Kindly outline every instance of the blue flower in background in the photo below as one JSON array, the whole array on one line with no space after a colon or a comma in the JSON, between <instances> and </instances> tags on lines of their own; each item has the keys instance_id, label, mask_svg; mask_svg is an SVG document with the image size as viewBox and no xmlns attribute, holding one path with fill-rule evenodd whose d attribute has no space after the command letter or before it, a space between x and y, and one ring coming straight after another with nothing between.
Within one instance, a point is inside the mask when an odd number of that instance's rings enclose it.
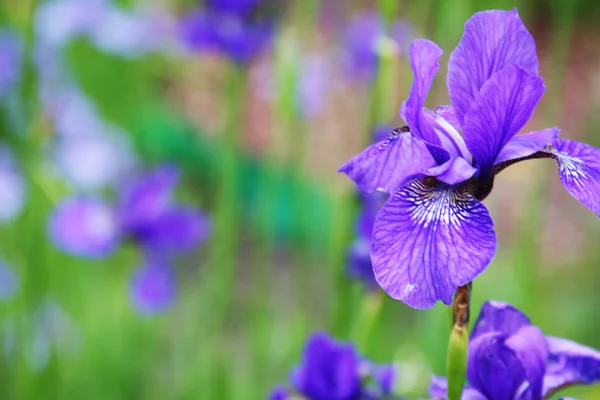
<instances>
[{"instance_id":1,"label":"blue flower in background","mask_svg":"<svg viewBox=\"0 0 600 400\"><path fill-rule=\"evenodd\" d=\"M189 49L202 52L221 54L240 64L248 63L267 48L270 43L275 30L275 20L268 16L254 15L257 8L269 1L210 1L204 10L194 10L183 16L180 22L180 31L184 45Z\"/></svg>"},{"instance_id":2,"label":"blue flower in background","mask_svg":"<svg viewBox=\"0 0 600 400\"><path fill-rule=\"evenodd\" d=\"M0 260L0 300L5 300L13 297L18 289L20 281L18 276L14 270L2 260Z\"/></svg>"},{"instance_id":3,"label":"blue flower in background","mask_svg":"<svg viewBox=\"0 0 600 400\"><path fill-rule=\"evenodd\" d=\"M206 240L210 231L210 225L207 216L194 208L177 204L173 199L173 192L178 182L178 173L173 167L163 166L125 185L116 204L110 204L100 199L88 196L78 196L67 199L57 206L49 220L49 235L54 244L65 252L82 257L101 258L111 255L123 240L132 240L140 246L145 258L145 263L134 275L132 281L132 300L135 307L142 312L151 313L160 311L168 307L174 301L176 289L174 271L170 264L170 258L193 249Z\"/></svg>"},{"instance_id":4,"label":"blue flower in background","mask_svg":"<svg viewBox=\"0 0 600 400\"><path fill-rule=\"evenodd\" d=\"M380 366L361 358L352 344L339 342L324 333L320 332L312 335L307 342L301 363L294 370L291 377L292 388L288 390L282 386L275 388L271 394L271 400L291 400L299 397L311 400L352 400L367 399L374 400L383 399L391 393L395 374L393 366Z\"/></svg>"},{"instance_id":5,"label":"blue flower in background","mask_svg":"<svg viewBox=\"0 0 600 400\"><path fill-rule=\"evenodd\" d=\"M124 9L111 0L47 0L39 5L36 10L35 19L36 33L41 46L56 49L62 48L77 38L88 38L99 49L108 53L126 57L137 57L151 52L165 50L172 36L168 14L158 9Z\"/></svg>"},{"instance_id":6,"label":"blue flower in background","mask_svg":"<svg viewBox=\"0 0 600 400\"><path fill-rule=\"evenodd\" d=\"M108 256L123 239L132 239L148 252L167 255L181 253L192 249L206 239L210 230L208 219L205 215L191 207L179 205L173 201L172 195L178 180L178 172L173 168L165 166L157 169L124 186L117 204L111 204L90 196L78 196L64 200L56 209L50 219L49 232L51 238L57 246L66 252L84 257L98 258Z\"/></svg>"},{"instance_id":7,"label":"blue flower in background","mask_svg":"<svg viewBox=\"0 0 600 400\"><path fill-rule=\"evenodd\" d=\"M0 144L0 223L9 222L18 216L21 212L25 203L27 195L27 188L19 167L9 148Z\"/></svg>"},{"instance_id":8,"label":"blue flower in background","mask_svg":"<svg viewBox=\"0 0 600 400\"><path fill-rule=\"evenodd\" d=\"M600 352L566 339L543 335L542 331L531 323L523 313L509 304L497 302L487 302L483 306L470 339L468 351L467 377L470 383L463 392L463 399L486 400L538 400L549 398L558 391L577 384L590 384L600 381ZM429 393L436 399L446 399L447 378L434 377Z\"/></svg>"},{"instance_id":9,"label":"blue flower in background","mask_svg":"<svg viewBox=\"0 0 600 400\"><path fill-rule=\"evenodd\" d=\"M349 72L352 76L362 80L373 78L377 71L378 59L383 52L390 52L395 55L401 55L406 53L409 44L412 39L412 30L407 22L399 20L392 23L388 32L386 32L385 23L379 13L373 12L363 12L354 18L347 27L344 47L346 62Z\"/></svg>"},{"instance_id":10,"label":"blue flower in background","mask_svg":"<svg viewBox=\"0 0 600 400\"><path fill-rule=\"evenodd\" d=\"M449 305L457 288L470 282L487 267L496 252L496 237L488 211L481 201L491 192L495 175L508 166L518 161L535 158L553 158L558 162L560 178L568 192L596 213L600 214L600 151L583 143L558 138L559 130L555 128L515 136L530 118L545 89L541 78L537 75L538 63L534 40L525 27L515 10L479 12L466 22L464 35L451 56L448 67L448 85L452 106L441 106L433 112L423 107L443 51L431 41L420 39L411 44L410 57L414 78L409 95L399 111L409 126L396 129L384 140L369 147L339 169L354 180L360 189L369 192L380 190L392 195L378 214L374 227L371 259L377 281L391 296L417 308L430 308L439 300Z\"/></svg>"},{"instance_id":11,"label":"blue flower in background","mask_svg":"<svg viewBox=\"0 0 600 400\"><path fill-rule=\"evenodd\" d=\"M20 76L21 66L21 55L20 42L18 36L12 32L4 29L0 29L0 98L2 98L13 86L18 80Z\"/></svg>"}]
</instances>

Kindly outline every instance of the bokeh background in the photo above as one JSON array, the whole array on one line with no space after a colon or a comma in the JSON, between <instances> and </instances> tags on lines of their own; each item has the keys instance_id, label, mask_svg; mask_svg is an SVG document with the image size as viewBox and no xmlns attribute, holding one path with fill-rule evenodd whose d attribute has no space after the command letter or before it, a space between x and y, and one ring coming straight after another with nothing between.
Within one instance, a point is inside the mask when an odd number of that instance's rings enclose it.
<instances>
[{"instance_id":1,"label":"bokeh background","mask_svg":"<svg viewBox=\"0 0 600 400\"><path fill-rule=\"evenodd\" d=\"M528 128L560 126L564 136L600 146L600 8L595 0L384 0L378 1L324 0L223 1L165 0L0 0L0 399L264 399L272 387L287 380L309 334L322 329L343 340L352 340L363 354L378 362L395 363L400 370L397 391L412 398L425 397L431 374L443 374L449 329L448 309L442 305L423 311L413 310L349 273L349 248L356 237L356 218L361 204L351 181L336 172L339 166L371 141L376 129L401 125L397 112L412 82L406 51L412 39L426 36L446 50L428 105L448 104L444 67L468 17L477 10L516 7L535 38L547 90ZM492 264L474 283L474 316L485 299L507 300L525 311L545 332L600 348L600 220L562 190L553 161L517 164L502 173L486 203L495 218L500 250ZM600 387L586 387L570 392L589 399L600 398Z\"/></svg>"}]
</instances>

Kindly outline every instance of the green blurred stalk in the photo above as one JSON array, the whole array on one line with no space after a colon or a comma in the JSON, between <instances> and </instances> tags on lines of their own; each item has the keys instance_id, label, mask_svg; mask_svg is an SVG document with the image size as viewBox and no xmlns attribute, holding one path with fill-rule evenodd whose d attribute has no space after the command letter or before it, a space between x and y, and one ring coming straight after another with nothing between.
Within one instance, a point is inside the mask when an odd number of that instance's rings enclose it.
<instances>
[{"instance_id":1,"label":"green blurred stalk","mask_svg":"<svg viewBox=\"0 0 600 400\"><path fill-rule=\"evenodd\" d=\"M208 298L211 304L212 318L208 325L219 328L226 317L233 294L235 273L237 262L240 222L239 209L242 201L239 189L241 150L243 112L247 81L246 71L237 65L231 65L227 72L228 76L225 91L226 120L221 138L221 150L217 174L217 187L216 204L214 216L214 233L211 244L211 253L210 258L211 274L207 288Z\"/></svg>"}]
</instances>

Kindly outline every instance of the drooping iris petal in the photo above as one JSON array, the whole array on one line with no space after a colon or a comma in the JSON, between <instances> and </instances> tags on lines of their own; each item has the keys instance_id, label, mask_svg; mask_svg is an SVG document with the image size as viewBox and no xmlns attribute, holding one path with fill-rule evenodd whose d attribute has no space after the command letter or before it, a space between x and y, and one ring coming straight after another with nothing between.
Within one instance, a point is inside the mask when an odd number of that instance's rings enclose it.
<instances>
[{"instance_id":1,"label":"drooping iris petal","mask_svg":"<svg viewBox=\"0 0 600 400\"><path fill-rule=\"evenodd\" d=\"M8 265L4 261L0 260L0 300L10 299L15 293L19 286L19 278L14 270Z\"/></svg>"},{"instance_id":2,"label":"drooping iris petal","mask_svg":"<svg viewBox=\"0 0 600 400\"><path fill-rule=\"evenodd\" d=\"M210 230L210 224L207 216L196 210L188 207L174 207L165 211L150 224L138 233L138 239L146 248L154 253L176 253L188 251L199 245L208 237Z\"/></svg>"},{"instance_id":3,"label":"drooping iris petal","mask_svg":"<svg viewBox=\"0 0 600 400\"><path fill-rule=\"evenodd\" d=\"M380 211L376 220L373 235L372 261L376 278L381 287L392 297L403 301L414 308L431 308L438 299L449 305L457 287L473 280L492 260L496 247L496 238L493 228L493 222L486 208L465 187L448 185L431 178L423 178L411 182L396 191Z\"/></svg>"},{"instance_id":4,"label":"drooping iris petal","mask_svg":"<svg viewBox=\"0 0 600 400\"><path fill-rule=\"evenodd\" d=\"M559 128L555 127L553 128L549 128L534 132L514 136L504 147L496 158L495 163L496 164L529 156L541 150L546 146L553 143L558 137L560 132Z\"/></svg>"},{"instance_id":5,"label":"drooping iris petal","mask_svg":"<svg viewBox=\"0 0 600 400\"><path fill-rule=\"evenodd\" d=\"M504 343L506 336L498 331L480 335L474 340L469 343L467 366L467 378L472 385L488 399L514 399L521 385L526 379L526 373L516 353Z\"/></svg>"},{"instance_id":6,"label":"drooping iris petal","mask_svg":"<svg viewBox=\"0 0 600 400\"><path fill-rule=\"evenodd\" d=\"M98 258L106 256L114 250L119 241L119 226L113 209L101 201L91 198L69 198L58 205L51 216L49 223L49 233L54 244L64 251L78 256L94 258Z\"/></svg>"},{"instance_id":7,"label":"drooping iris petal","mask_svg":"<svg viewBox=\"0 0 600 400\"><path fill-rule=\"evenodd\" d=\"M436 162L423 142L413 137L410 132L395 129L385 140L370 146L344 164L338 171L345 173L354 181L360 190L368 193L372 193L377 190L391 193L407 181L423 173L425 169L435 166Z\"/></svg>"},{"instance_id":8,"label":"drooping iris petal","mask_svg":"<svg viewBox=\"0 0 600 400\"><path fill-rule=\"evenodd\" d=\"M403 105L401 112L403 117L408 124L413 135L424 140L428 143L439 147L442 143L422 111L433 80L439 68L439 60L443 52L435 43L425 39L418 39L414 41L409 50L410 60L411 67L413 71L413 81L408 98ZM442 155L437 156L434 152L434 157L438 163L446 161Z\"/></svg>"},{"instance_id":9,"label":"drooping iris petal","mask_svg":"<svg viewBox=\"0 0 600 400\"><path fill-rule=\"evenodd\" d=\"M426 170L427 175L436 177L439 180L448 184L452 185L463 182L471 178L477 171L477 169L470 165L464 158L457 156L438 166Z\"/></svg>"},{"instance_id":10,"label":"drooping iris petal","mask_svg":"<svg viewBox=\"0 0 600 400\"><path fill-rule=\"evenodd\" d=\"M554 149L547 151L557 160L559 167L559 176L565 188L570 194L595 213L600 216L600 150L584 143L562 139L558 139L553 143Z\"/></svg>"},{"instance_id":11,"label":"drooping iris petal","mask_svg":"<svg viewBox=\"0 0 600 400\"><path fill-rule=\"evenodd\" d=\"M166 211L171 201L173 192L179 180L179 175L176 168L168 165L164 165L140 177L124 188L121 200L120 209L120 216L126 229L134 233L134 234L145 229L149 226Z\"/></svg>"},{"instance_id":12,"label":"drooping iris petal","mask_svg":"<svg viewBox=\"0 0 600 400\"><path fill-rule=\"evenodd\" d=\"M458 45L451 55L448 66L448 87L451 101L459 123L463 124L466 115L477 95L487 81L497 72L509 65L516 65L528 72L537 75L538 69L538 62L534 40L520 19L516 9L509 11L492 10L476 13L465 24L465 31Z\"/></svg>"},{"instance_id":13,"label":"drooping iris petal","mask_svg":"<svg viewBox=\"0 0 600 400\"><path fill-rule=\"evenodd\" d=\"M518 309L507 303L495 301L488 301L483 305L472 332L471 341L483 334L493 332L499 332L509 336L515 334L519 329L531 325L529 318Z\"/></svg>"},{"instance_id":14,"label":"drooping iris petal","mask_svg":"<svg viewBox=\"0 0 600 400\"><path fill-rule=\"evenodd\" d=\"M305 348L302 362L293 375L294 386L301 394L311 399L322 400L342 400L358 398L361 389L358 369L360 360L354 348L351 344L340 343L330 338L325 333L316 333L309 340Z\"/></svg>"},{"instance_id":15,"label":"drooping iris petal","mask_svg":"<svg viewBox=\"0 0 600 400\"><path fill-rule=\"evenodd\" d=\"M0 98L6 94L19 78L21 69L20 67L21 63L21 48L18 38L14 33L4 29L0 29Z\"/></svg>"},{"instance_id":16,"label":"drooping iris petal","mask_svg":"<svg viewBox=\"0 0 600 400\"><path fill-rule=\"evenodd\" d=\"M508 338L505 343L508 348L512 349L520 360L529 384L527 390L532 399L541 398L545 369L546 371L546 362L549 354L548 345L542 332L538 327L532 326L527 326L522 328L513 335Z\"/></svg>"},{"instance_id":17,"label":"drooping iris petal","mask_svg":"<svg viewBox=\"0 0 600 400\"><path fill-rule=\"evenodd\" d=\"M464 117L463 132L467 146L480 167L486 174L493 165L498 155L502 149L524 125L530 118L545 89L542 78L513 65L509 65L492 76L483 86L476 96Z\"/></svg>"},{"instance_id":18,"label":"drooping iris petal","mask_svg":"<svg viewBox=\"0 0 600 400\"><path fill-rule=\"evenodd\" d=\"M550 336L545 337L549 346L550 354L548 361L547 370L544 380L544 385L543 394L549 398L548 394L567 386L578 384L592 384L600 381L600 352L569 340Z\"/></svg>"},{"instance_id":19,"label":"drooping iris petal","mask_svg":"<svg viewBox=\"0 0 600 400\"><path fill-rule=\"evenodd\" d=\"M176 278L172 266L159 259L152 255L147 262L134 273L131 284L131 295L134 308L142 313L153 314L164 311L172 305L176 297Z\"/></svg>"},{"instance_id":20,"label":"drooping iris petal","mask_svg":"<svg viewBox=\"0 0 600 400\"><path fill-rule=\"evenodd\" d=\"M432 382L429 388L429 395L436 399L447 399L447 389L448 383L446 377L432 376ZM462 395L461 400L490 400L474 388L470 386L465 386Z\"/></svg>"}]
</instances>

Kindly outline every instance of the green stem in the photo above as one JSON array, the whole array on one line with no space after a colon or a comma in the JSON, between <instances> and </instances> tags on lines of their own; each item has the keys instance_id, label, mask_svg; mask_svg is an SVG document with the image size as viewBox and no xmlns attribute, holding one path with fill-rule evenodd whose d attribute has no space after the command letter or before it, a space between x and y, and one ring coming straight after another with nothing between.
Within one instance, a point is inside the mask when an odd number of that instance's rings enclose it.
<instances>
[{"instance_id":1,"label":"green stem","mask_svg":"<svg viewBox=\"0 0 600 400\"><path fill-rule=\"evenodd\" d=\"M458 288L454 298L453 307L453 326L450 336L447 357L447 369L446 373L448 382L447 396L448 400L460 400L466 379L468 336L468 327L470 311L470 297L472 283Z\"/></svg>"},{"instance_id":2,"label":"green stem","mask_svg":"<svg viewBox=\"0 0 600 400\"><path fill-rule=\"evenodd\" d=\"M246 72L237 66L232 66L229 72L226 103L227 111L225 127L221 139L221 150L217 174L217 187L216 206L214 218L215 224L215 229L212 241L211 265L212 269L207 290L208 297L211 301L212 322L214 327L219 327L225 318L232 297L238 245L240 195L239 190L240 186L241 128L246 81Z\"/></svg>"}]
</instances>

